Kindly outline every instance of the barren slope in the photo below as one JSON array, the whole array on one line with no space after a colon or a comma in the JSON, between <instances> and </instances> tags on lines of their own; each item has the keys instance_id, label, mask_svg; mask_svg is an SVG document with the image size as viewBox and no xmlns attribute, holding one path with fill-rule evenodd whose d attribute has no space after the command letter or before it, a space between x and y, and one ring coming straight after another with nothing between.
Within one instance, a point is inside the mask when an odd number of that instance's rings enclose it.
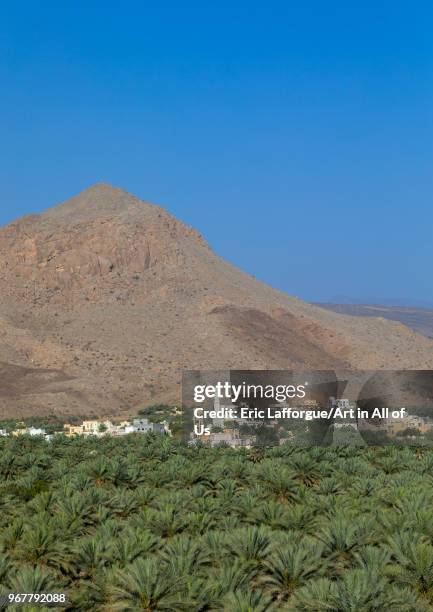
<instances>
[{"instance_id":1,"label":"barren slope","mask_svg":"<svg viewBox=\"0 0 433 612\"><path fill-rule=\"evenodd\" d=\"M330 368L433 368L433 342L396 323L374 318L353 318L309 305L266 286L218 258L196 232L175 219L161 208L141 201L122 190L97 184L67 202L40 215L26 217L0 230L0 366L3 380L0 390L0 416L37 413L116 414L131 411L149 402L178 400L180 375L182 368Z\"/></svg>"},{"instance_id":2,"label":"barren slope","mask_svg":"<svg viewBox=\"0 0 433 612\"><path fill-rule=\"evenodd\" d=\"M399 322L419 333L433 340L433 310L426 308L405 307L389 306L377 304L348 304L326 303L318 303L317 305L323 308L339 313L347 314L352 316L375 317L380 317Z\"/></svg>"}]
</instances>

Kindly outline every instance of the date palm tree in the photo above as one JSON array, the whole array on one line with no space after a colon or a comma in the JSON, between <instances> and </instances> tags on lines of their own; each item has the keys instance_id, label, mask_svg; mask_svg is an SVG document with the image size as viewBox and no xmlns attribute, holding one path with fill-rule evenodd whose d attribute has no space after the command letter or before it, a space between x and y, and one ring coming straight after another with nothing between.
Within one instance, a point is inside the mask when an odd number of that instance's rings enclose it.
<instances>
[{"instance_id":1,"label":"date palm tree","mask_svg":"<svg viewBox=\"0 0 433 612\"><path fill-rule=\"evenodd\" d=\"M61 584L54 574L47 569L42 567L23 567L10 577L7 584L9 591L16 593L35 593L61 591L62 589Z\"/></svg>"},{"instance_id":2,"label":"date palm tree","mask_svg":"<svg viewBox=\"0 0 433 612\"><path fill-rule=\"evenodd\" d=\"M165 547L161 549L158 555L168 571L174 576L182 578L186 578L202 569L210 563L210 557L208 553L201 544L184 535L180 535L169 541Z\"/></svg>"},{"instance_id":3,"label":"date palm tree","mask_svg":"<svg viewBox=\"0 0 433 612\"><path fill-rule=\"evenodd\" d=\"M41 517L27 524L17 545L14 551L14 558L19 561L33 566L46 567L51 567L59 572L64 571L66 572L71 570L71 558L65 545L58 537L52 526Z\"/></svg>"},{"instance_id":4,"label":"date palm tree","mask_svg":"<svg viewBox=\"0 0 433 612\"><path fill-rule=\"evenodd\" d=\"M395 583L405 586L410 586L424 598L433 604L433 547L430 543L424 542L412 542L405 551L397 548L393 546L394 558L398 561L398 565L393 565L389 573Z\"/></svg>"},{"instance_id":5,"label":"date palm tree","mask_svg":"<svg viewBox=\"0 0 433 612\"><path fill-rule=\"evenodd\" d=\"M251 590L245 591L241 590L237 590L229 593L223 598L222 605L224 610L230 610L238 612L270 612L277 609L271 597L258 590Z\"/></svg>"},{"instance_id":6,"label":"date palm tree","mask_svg":"<svg viewBox=\"0 0 433 612\"><path fill-rule=\"evenodd\" d=\"M125 612L142 610L146 612L161 610L177 611L188 610L188 602L182 600L182 592L185 585L167 572L163 570L157 560L150 558L138 560L124 569L116 571L111 578L110 599L107 606L107 610Z\"/></svg>"},{"instance_id":7,"label":"date palm tree","mask_svg":"<svg viewBox=\"0 0 433 612\"><path fill-rule=\"evenodd\" d=\"M334 612L341 611L336 607L337 591L336 583L325 577L314 579L310 580L302 587L296 590L293 596L288 603L287 609L296 612Z\"/></svg>"},{"instance_id":8,"label":"date palm tree","mask_svg":"<svg viewBox=\"0 0 433 612\"><path fill-rule=\"evenodd\" d=\"M306 543L302 543L298 545L289 545L275 551L265 563L265 573L260 581L266 585L278 601L289 599L296 589L305 584L308 580L318 577L324 571L326 566L322 560L322 547L316 544Z\"/></svg>"}]
</instances>

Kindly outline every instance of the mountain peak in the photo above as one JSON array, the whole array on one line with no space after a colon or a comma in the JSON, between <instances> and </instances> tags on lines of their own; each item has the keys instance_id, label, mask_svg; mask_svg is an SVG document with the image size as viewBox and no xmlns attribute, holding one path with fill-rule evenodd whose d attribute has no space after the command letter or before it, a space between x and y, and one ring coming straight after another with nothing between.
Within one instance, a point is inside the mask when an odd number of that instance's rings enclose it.
<instances>
[{"instance_id":1,"label":"mountain peak","mask_svg":"<svg viewBox=\"0 0 433 612\"><path fill-rule=\"evenodd\" d=\"M76 195L75 198L104 197L110 197L114 195L121 196L127 196L134 197L134 196L122 188L116 187L108 183L100 182L96 182L83 190Z\"/></svg>"},{"instance_id":2,"label":"mountain peak","mask_svg":"<svg viewBox=\"0 0 433 612\"><path fill-rule=\"evenodd\" d=\"M168 268L181 268L198 247L208 252L209 247L198 233L173 217L162 208L140 200L124 190L106 184L96 183L68 200L40 214L24 217L2 229L0 233L0 276L13 270L24 278L40 282L42 298L49 301L60 296L53 293L53 287L57 287L64 299L68 292L79 286L81 292L87 282L92 284L92 299L97 298L96 285L100 283L101 295L107 291L114 291L112 277L117 282L152 269L152 275L157 267L160 272Z\"/></svg>"},{"instance_id":3,"label":"mountain peak","mask_svg":"<svg viewBox=\"0 0 433 612\"><path fill-rule=\"evenodd\" d=\"M71 198L53 208L47 210L42 216L44 221L64 223L77 223L88 222L99 219L118 217L124 218L142 216L160 208L139 199L123 189L104 183L95 183Z\"/></svg>"}]
</instances>

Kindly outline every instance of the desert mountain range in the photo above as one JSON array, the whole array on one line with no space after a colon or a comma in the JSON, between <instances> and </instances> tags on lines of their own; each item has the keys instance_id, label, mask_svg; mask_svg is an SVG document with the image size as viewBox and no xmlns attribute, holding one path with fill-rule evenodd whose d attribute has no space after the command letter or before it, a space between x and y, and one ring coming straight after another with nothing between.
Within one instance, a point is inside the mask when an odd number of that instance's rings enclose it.
<instances>
[{"instance_id":1,"label":"desert mountain range","mask_svg":"<svg viewBox=\"0 0 433 612\"><path fill-rule=\"evenodd\" d=\"M433 340L433 309L424 307L391 306L380 304L357 304L335 303L318 303L317 305L338 313L348 314L353 316L374 317L381 317L400 322L421 334Z\"/></svg>"},{"instance_id":2,"label":"desert mountain range","mask_svg":"<svg viewBox=\"0 0 433 612\"><path fill-rule=\"evenodd\" d=\"M137 408L163 401L179 401L181 369L324 369L337 367L355 369L433 369L433 341L398 323L379 318L352 317L310 305L274 289L233 267L216 255L197 232L171 216L165 210L105 184L96 184L73 198L41 214L24 217L0 230L0 418L39 414L116 415L136 413Z\"/></svg>"}]
</instances>

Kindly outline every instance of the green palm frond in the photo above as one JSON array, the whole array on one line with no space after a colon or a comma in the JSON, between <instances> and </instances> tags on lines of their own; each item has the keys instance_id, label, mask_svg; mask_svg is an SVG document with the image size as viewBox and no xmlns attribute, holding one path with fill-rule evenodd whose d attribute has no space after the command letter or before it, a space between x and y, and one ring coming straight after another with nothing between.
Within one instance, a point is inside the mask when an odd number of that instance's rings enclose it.
<instances>
[{"instance_id":1,"label":"green palm frond","mask_svg":"<svg viewBox=\"0 0 433 612\"><path fill-rule=\"evenodd\" d=\"M113 573L109 590L110 599L107 605L107 610L124 612L142 610L155 611L159 610L172 611L188 610L188 602L183 601L182 592L185 586L179 579L174 580L173 576L161 570L160 564L154 559L147 558L138 560L124 569Z\"/></svg>"},{"instance_id":2,"label":"green palm frond","mask_svg":"<svg viewBox=\"0 0 433 612\"><path fill-rule=\"evenodd\" d=\"M265 564L265 574L262 578L262 582L267 586L278 599L288 599L297 588L303 585L312 578L317 578L326 567L321 558L322 554L322 547L316 544L302 543L298 545L290 545L275 551Z\"/></svg>"},{"instance_id":3,"label":"green palm frond","mask_svg":"<svg viewBox=\"0 0 433 612\"><path fill-rule=\"evenodd\" d=\"M245 591L241 590L237 590L227 594L222 601L222 609L227 612L270 612L276 608L272 599L261 591L255 590L251 590Z\"/></svg>"}]
</instances>

